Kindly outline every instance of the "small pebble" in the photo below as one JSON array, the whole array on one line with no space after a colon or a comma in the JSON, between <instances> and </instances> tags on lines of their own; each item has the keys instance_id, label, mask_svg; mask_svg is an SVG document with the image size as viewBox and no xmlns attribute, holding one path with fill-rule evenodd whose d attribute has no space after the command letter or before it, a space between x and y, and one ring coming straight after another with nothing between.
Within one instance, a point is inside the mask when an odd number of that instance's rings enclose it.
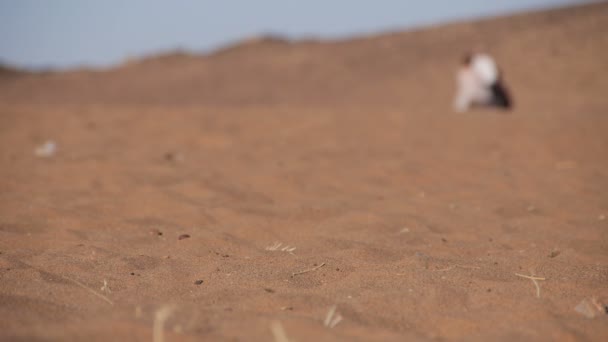
<instances>
[{"instance_id":1,"label":"small pebble","mask_svg":"<svg viewBox=\"0 0 608 342\"><path fill-rule=\"evenodd\" d=\"M150 234L160 236L164 235L163 234L160 230L156 229L151 229L150 232Z\"/></svg>"},{"instance_id":2,"label":"small pebble","mask_svg":"<svg viewBox=\"0 0 608 342\"><path fill-rule=\"evenodd\" d=\"M274 290L270 288L264 288L265 291L269 293L275 293L275 290Z\"/></svg>"},{"instance_id":3,"label":"small pebble","mask_svg":"<svg viewBox=\"0 0 608 342\"><path fill-rule=\"evenodd\" d=\"M185 239L190 238L190 235L186 234L183 234L179 236L178 239L178 240L182 240Z\"/></svg>"},{"instance_id":4,"label":"small pebble","mask_svg":"<svg viewBox=\"0 0 608 342\"><path fill-rule=\"evenodd\" d=\"M169 152L164 155L165 160L171 162L182 162L183 160L184 159L182 154L178 153Z\"/></svg>"},{"instance_id":5,"label":"small pebble","mask_svg":"<svg viewBox=\"0 0 608 342\"><path fill-rule=\"evenodd\" d=\"M550 258L554 258L561 254L562 253L558 250L553 250L549 255Z\"/></svg>"},{"instance_id":6,"label":"small pebble","mask_svg":"<svg viewBox=\"0 0 608 342\"><path fill-rule=\"evenodd\" d=\"M57 150L57 144L53 141L51 139L40 146L36 148L34 152L36 156L40 157L47 158L54 156Z\"/></svg>"},{"instance_id":7,"label":"small pebble","mask_svg":"<svg viewBox=\"0 0 608 342\"><path fill-rule=\"evenodd\" d=\"M203 284L204 281L202 280L197 280L193 283L196 285L200 285Z\"/></svg>"}]
</instances>

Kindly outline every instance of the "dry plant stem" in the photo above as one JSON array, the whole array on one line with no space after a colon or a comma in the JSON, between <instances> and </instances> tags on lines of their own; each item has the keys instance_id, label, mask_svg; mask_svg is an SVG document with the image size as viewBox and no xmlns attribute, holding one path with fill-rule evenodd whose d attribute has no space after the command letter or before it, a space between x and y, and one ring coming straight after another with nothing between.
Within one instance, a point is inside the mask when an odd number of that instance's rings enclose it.
<instances>
[{"instance_id":1,"label":"dry plant stem","mask_svg":"<svg viewBox=\"0 0 608 342\"><path fill-rule=\"evenodd\" d=\"M114 305L113 301L110 300L110 299L103 295L88 287L82 283L74 279L73 279L66 277L62 277L65 279L70 281L83 288L87 290L96 296L105 301L111 305Z\"/></svg>"},{"instance_id":2,"label":"dry plant stem","mask_svg":"<svg viewBox=\"0 0 608 342\"><path fill-rule=\"evenodd\" d=\"M165 305L156 311L153 326L153 342L164 342L164 323L172 313L175 307L169 305Z\"/></svg>"},{"instance_id":3,"label":"dry plant stem","mask_svg":"<svg viewBox=\"0 0 608 342\"><path fill-rule=\"evenodd\" d=\"M455 268L472 269L480 269L480 267L475 266L457 265L453 265L448 267L447 268L435 270L433 271L436 272L447 271Z\"/></svg>"},{"instance_id":4,"label":"dry plant stem","mask_svg":"<svg viewBox=\"0 0 608 342\"><path fill-rule=\"evenodd\" d=\"M515 273L515 275L520 277L532 280L536 288L536 294L537 298L540 298L540 287L537 281L538 280L546 280L546 278L542 277L531 276L519 274L520 273Z\"/></svg>"},{"instance_id":5,"label":"dry plant stem","mask_svg":"<svg viewBox=\"0 0 608 342\"><path fill-rule=\"evenodd\" d=\"M329 310L323 323L325 327L332 328L334 328L343 318L340 314L336 314L336 305L334 305Z\"/></svg>"},{"instance_id":6,"label":"dry plant stem","mask_svg":"<svg viewBox=\"0 0 608 342\"><path fill-rule=\"evenodd\" d=\"M531 276L519 274L520 273L515 273L515 275L520 277L529 279L534 280L546 280L546 278L542 277Z\"/></svg>"},{"instance_id":7,"label":"dry plant stem","mask_svg":"<svg viewBox=\"0 0 608 342\"><path fill-rule=\"evenodd\" d=\"M336 305L332 306L328 312L324 321L324 326L329 327L330 324L334 314L336 310Z\"/></svg>"},{"instance_id":8,"label":"dry plant stem","mask_svg":"<svg viewBox=\"0 0 608 342\"><path fill-rule=\"evenodd\" d=\"M323 263L313 268L298 272L292 273L292 276L294 276L310 272L314 271L326 265Z\"/></svg>"},{"instance_id":9,"label":"dry plant stem","mask_svg":"<svg viewBox=\"0 0 608 342\"><path fill-rule=\"evenodd\" d=\"M540 287L536 279L532 279L532 281L534 284L536 288L537 294L537 298L540 298Z\"/></svg>"},{"instance_id":10,"label":"dry plant stem","mask_svg":"<svg viewBox=\"0 0 608 342\"><path fill-rule=\"evenodd\" d=\"M291 254L295 254L293 253L296 249L296 247L288 246L290 245L284 245L283 247L283 244L279 242L277 242L273 245L269 246L265 248L265 250L270 251L278 251L287 252Z\"/></svg>"},{"instance_id":11,"label":"dry plant stem","mask_svg":"<svg viewBox=\"0 0 608 342\"><path fill-rule=\"evenodd\" d=\"M334 328L338 323L342 321L343 317L342 316L338 314L335 318L330 324L329 326L330 328Z\"/></svg>"},{"instance_id":12,"label":"dry plant stem","mask_svg":"<svg viewBox=\"0 0 608 342\"><path fill-rule=\"evenodd\" d=\"M279 321L273 321L271 324L270 328L274 337L275 341L276 342L288 342L291 340L289 340L285 331L282 325Z\"/></svg>"}]
</instances>

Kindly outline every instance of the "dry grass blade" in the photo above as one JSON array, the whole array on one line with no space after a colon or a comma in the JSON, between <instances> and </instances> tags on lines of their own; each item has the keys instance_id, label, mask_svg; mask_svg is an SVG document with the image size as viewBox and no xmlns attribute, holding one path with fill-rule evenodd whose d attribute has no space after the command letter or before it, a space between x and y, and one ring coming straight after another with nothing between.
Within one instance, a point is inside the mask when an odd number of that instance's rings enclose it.
<instances>
[{"instance_id":1,"label":"dry grass blade","mask_svg":"<svg viewBox=\"0 0 608 342\"><path fill-rule=\"evenodd\" d=\"M330 328L334 328L338 323L342 321L343 317L339 314L330 322L329 327Z\"/></svg>"},{"instance_id":2,"label":"dry grass blade","mask_svg":"<svg viewBox=\"0 0 608 342\"><path fill-rule=\"evenodd\" d=\"M271 324L270 328L275 340L275 342L290 342L290 341L282 325L279 321L273 321Z\"/></svg>"},{"instance_id":3,"label":"dry grass blade","mask_svg":"<svg viewBox=\"0 0 608 342\"><path fill-rule=\"evenodd\" d=\"M333 328L344 318L338 313L336 313L336 308L337 310L336 304L329 309L329 310L323 323L325 327L332 328Z\"/></svg>"},{"instance_id":4,"label":"dry grass blade","mask_svg":"<svg viewBox=\"0 0 608 342\"><path fill-rule=\"evenodd\" d=\"M529 279L534 280L545 280L547 279L543 277L531 276L525 275L517 273L515 273L515 275L520 277Z\"/></svg>"},{"instance_id":5,"label":"dry grass blade","mask_svg":"<svg viewBox=\"0 0 608 342\"><path fill-rule=\"evenodd\" d=\"M113 301L108 298L105 296L97 292L91 288L78 281L77 280L66 277L62 277L65 279L70 281L74 283L80 287L87 290L99 298L105 301L111 305L114 305Z\"/></svg>"},{"instance_id":6,"label":"dry grass blade","mask_svg":"<svg viewBox=\"0 0 608 342\"><path fill-rule=\"evenodd\" d=\"M328 327L332 319L337 307L335 306L336 305L332 306L328 312L324 321L324 326Z\"/></svg>"},{"instance_id":7,"label":"dry grass blade","mask_svg":"<svg viewBox=\"0 0 608 342\"><path fill-rule=\"evenodd\" d=\"M270 251L278 251L290 253L291 254L295 254L293 253L296 249L296 247L291 246L287 245L283 245L283 244L279 242L275 242L275 244L271 245L266 247L265 250Z\"/></svg>"},{"instance_id":8,"label":"dry grass blade","mask_svg":"<svg viewBox=\"0 0 608 342\"><path fill-rule=\"evenodd\" d=\"M432 270L435 272L439 272L451 270L455 268L470 269L479 269L481 268L476 266L458 265L453 265L442 269Z\"/></svg>"},{"instance_id":9,"label":"dry grass blade","mask_svg":"<svg viewBox=\"0 0 608 342\"><path fill-rule=\"evenodd\" d=\"M310 272L314 271L326 265L323 263L313 268L297 272L293 273L292 272L292 276L294 276Z\"/></svg>"},{"instance_id":10,"label":"dry grass blade","mask_svg":"<svg viewBox=\"0 0 608 342\"><path fill-rule=\"evenodd\" d=\"M543 277L539 277L532 275L525 275L517 273L515 273L516 276L524 278L529 279L532 281L536 288L536 294L537 298L540 298L540 286L537 281L540 280L545 280L547 279Z\"/></svg>"},{"instance_id":11,"label":"dry grass blade","mask_svg":"<svg viewBox=\"0 0 608 342\"><path fill-rule=\"evenodd\" d=\"M111 294L112 291L111 290L108 285L108 283L106 279L103 280L104 285L100 288L101 291L105 293Z\"/></svg>"},{"instance_id":12,"label":"dry grass blade","mask_svg":"<svg viewBox=\"0 0 608 342\"><path fill-rule=\"evenodd\" d=\"M171 305L165 305L155 312L155 316L153 326L153 342L164 342L164 326L165 322L173 312L175 308Z\"/></svg>"}]
</instances>

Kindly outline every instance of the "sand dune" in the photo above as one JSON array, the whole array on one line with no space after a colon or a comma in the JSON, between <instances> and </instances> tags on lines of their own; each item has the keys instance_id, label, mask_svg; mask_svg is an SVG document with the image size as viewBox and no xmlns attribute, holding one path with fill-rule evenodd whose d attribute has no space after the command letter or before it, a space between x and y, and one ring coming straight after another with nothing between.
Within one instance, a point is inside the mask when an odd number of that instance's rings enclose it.
<instances>
[{"instance_id":1,"label":"sand dune","mask_svg":"<svg viewBox=\"0 0 608 342\"><path fill-rule=\"evenodd\" d=\"M278 323L289 339L298 341L407 340L607 340L607 314L588 319L573 309L584 299L608 304L608 96L608 5L604 3L333 42L291 42L274 38L245 41L205 56L181 52L132 61L105 71L80 70L0 76L0 338L6 340L151 340L158 310L170 308L163 326L165 340L272 340ZM453 76L464 47L485 46L501 64L516 99L516 109L507 114L487 109L458 114L452 112ZM38 158L33 150L50 138L58 144L56 154ZM545 278L535 282L515 274Z\"/></svg>"}]
</instances>

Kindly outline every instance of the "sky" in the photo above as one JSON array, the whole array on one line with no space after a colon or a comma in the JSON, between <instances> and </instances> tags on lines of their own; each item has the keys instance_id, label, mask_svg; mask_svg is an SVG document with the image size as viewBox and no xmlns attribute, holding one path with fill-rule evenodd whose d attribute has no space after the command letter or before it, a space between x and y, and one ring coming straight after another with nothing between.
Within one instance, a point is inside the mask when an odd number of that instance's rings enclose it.
<instances>
[{"instance_id":1,"label":"sky","mask_svg":"<svg viewBox=\"0 0 608 342\"><path fill-rule=\"evenodd\" d=\"M203 53L245 38L263 34L276 34L294 39L303 38L342 39L358 35L380 33L456 21L587 2L582 0L339 0L102 0L0 0L0 63L29 68L68 68L84 66L105 67L120 63L126 59L179 49Z\"/></svg>"}]
</instances>

